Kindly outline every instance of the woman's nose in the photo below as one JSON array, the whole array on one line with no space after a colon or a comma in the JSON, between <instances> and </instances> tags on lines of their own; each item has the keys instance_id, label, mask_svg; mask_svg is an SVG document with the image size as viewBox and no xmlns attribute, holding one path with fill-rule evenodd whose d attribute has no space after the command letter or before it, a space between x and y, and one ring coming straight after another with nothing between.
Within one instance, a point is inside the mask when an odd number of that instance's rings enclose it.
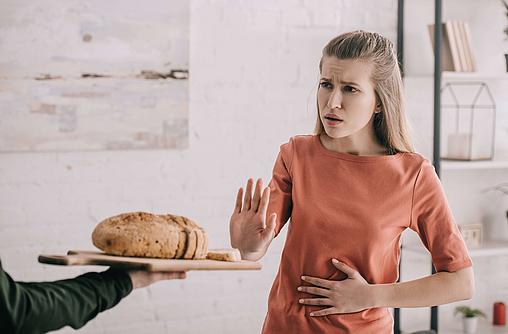
<instances>
[{"instance_id":1,"label":"woman's nose","mask_svg":"<svg viewBox=\"0 0 508 334\"><path fill-rule=\"evenodd\" d=\"M341 91L338 91L334 90L331 94L328 101L328 108L333 109L338 108L336 109L341 109L342 99L340 92Z\"/></svg>"}]
</instances>

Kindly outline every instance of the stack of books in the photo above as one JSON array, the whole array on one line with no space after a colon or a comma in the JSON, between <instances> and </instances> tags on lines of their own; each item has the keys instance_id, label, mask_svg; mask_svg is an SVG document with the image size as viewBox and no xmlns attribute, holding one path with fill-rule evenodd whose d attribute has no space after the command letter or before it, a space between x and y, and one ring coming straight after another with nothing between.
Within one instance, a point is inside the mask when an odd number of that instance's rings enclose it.
<instances>
[{"instance_id":1,"label":"stack of books","mask_svg":"<svg viewBox=\"0 0 508 334\"><path fill-rule=\"evenodd\" d=\"M442 56L442 71L467 72L473 72L477 71L477 66L470 34L469 26L467 22L447 21L443 23ZM429 25L429 31L433 48L434 50L434 39L435 35L434 30L434 25Z\"/></svg>"}]
</instances>

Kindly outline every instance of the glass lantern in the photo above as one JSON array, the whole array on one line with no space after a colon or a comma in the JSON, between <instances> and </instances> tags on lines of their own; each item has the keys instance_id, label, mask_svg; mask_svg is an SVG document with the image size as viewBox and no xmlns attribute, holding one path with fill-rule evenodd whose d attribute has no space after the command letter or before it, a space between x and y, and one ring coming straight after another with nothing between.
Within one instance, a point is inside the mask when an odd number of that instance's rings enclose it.
<instances>
[{"instance_id":1,"label":"glass lantern","mask_svg":"<svg viewBox=\"0 0 508 334\"><path fill-rule=\"evenodd\" d=\"M489 160L493 158L494 151L496 108L494 100L486 83L482 82L457 82L453 83L446 83L441 91L441 158L449 160L462 160L466 161Z\"/></svg>"}]
</instances>

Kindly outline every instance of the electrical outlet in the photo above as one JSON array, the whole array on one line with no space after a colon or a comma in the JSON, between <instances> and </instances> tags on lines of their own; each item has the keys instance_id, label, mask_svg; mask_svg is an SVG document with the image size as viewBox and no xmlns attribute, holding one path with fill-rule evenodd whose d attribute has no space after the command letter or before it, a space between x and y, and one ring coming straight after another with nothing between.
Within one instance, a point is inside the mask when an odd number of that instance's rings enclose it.
<instances>
[{"instance_id":1,"label":"electrical outlet","mask_svg":"<svg viewBox=\"0 0 508 334\"><path fill-rule=\"evenodd\" d=\"M464 224L458 226L463 239L467 247L471 249L476 248L480 248L482 244L482 232L483 228L482 224Z\"/></svg>"}]
</instances>

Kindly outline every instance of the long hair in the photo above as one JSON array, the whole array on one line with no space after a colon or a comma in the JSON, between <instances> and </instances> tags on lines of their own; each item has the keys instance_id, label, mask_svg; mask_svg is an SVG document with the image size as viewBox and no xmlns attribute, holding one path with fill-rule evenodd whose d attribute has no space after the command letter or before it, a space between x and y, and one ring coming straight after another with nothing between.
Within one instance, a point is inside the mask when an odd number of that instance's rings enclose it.
<instances>
[{"instance_id":1,"label":"long hair","mask_svg":"<svg viewBox=\"0 0 508 334\"><path fill-rule=\"evenodd\" d=\"M342 60L359 60L366 61L372 64L371 80L373 84L377 101L381 107L381 112L374 114L374 132L380 144L388 149L391 155L400 152L415 152L413 145L405 110L405 102L403 84L397 58L393 49L393 43L388 39L376 33L367 32L360 30L342 34L334 38L324 47L319 65L319 71L322 72L323 57L335 57ZM318 106L317 121L314 133L318 136L326 131L319 116L319 104Z\"/></svg>"}]
</instances>

